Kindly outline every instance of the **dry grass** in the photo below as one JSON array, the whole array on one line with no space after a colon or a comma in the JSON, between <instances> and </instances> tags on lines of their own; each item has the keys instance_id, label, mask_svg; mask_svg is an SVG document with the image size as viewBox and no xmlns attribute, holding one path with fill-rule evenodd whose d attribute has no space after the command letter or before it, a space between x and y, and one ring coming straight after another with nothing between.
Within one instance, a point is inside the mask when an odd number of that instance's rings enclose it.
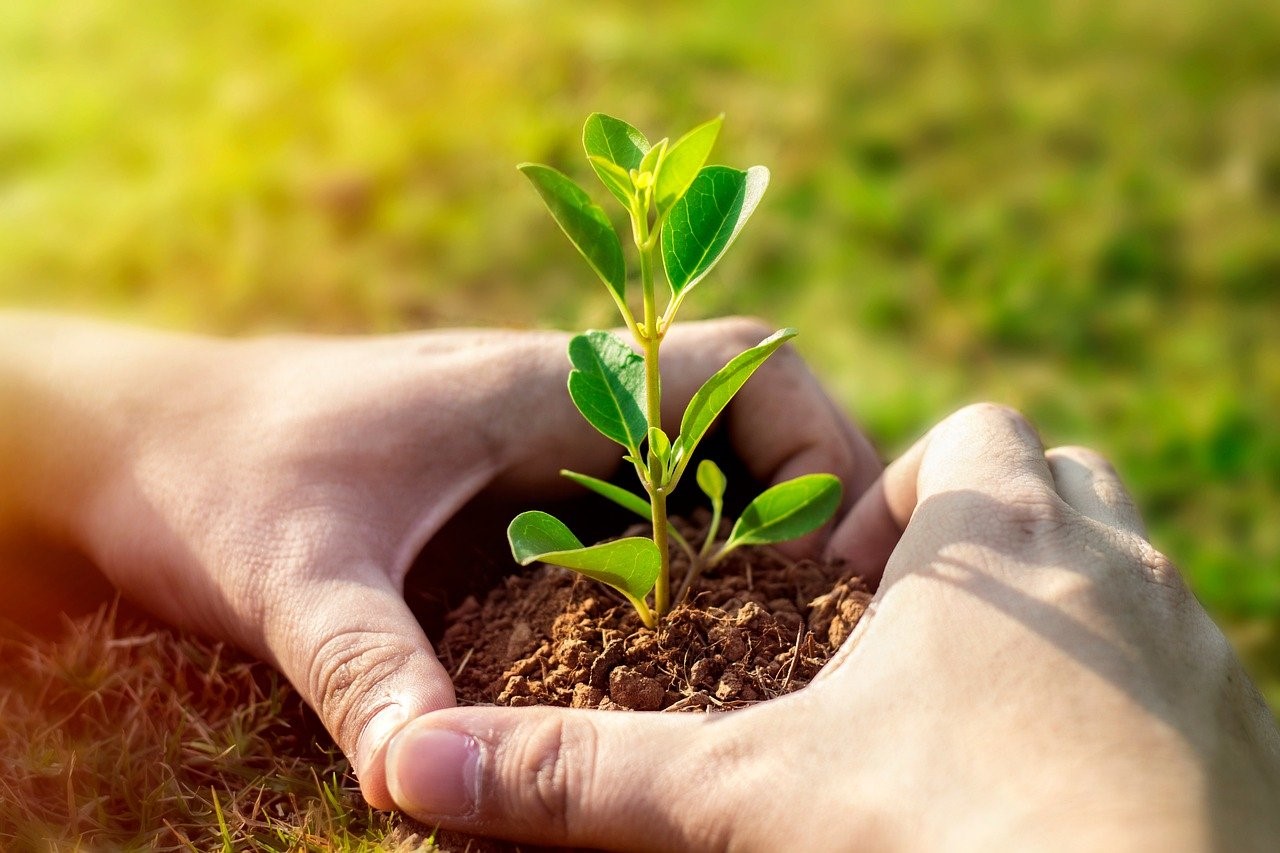
<instances>
[{"instance_id":1,"label":"dry grass","mask_svg":"<svg viewBox=\"0 0 1280 853\"><path fill-rule=\"evenodd\" d=\"M103 607L95 616L68 622L61 638L37 638L10 630L0 640L0 846L6 850L435 850L428 832L397 816L374 812L364 804L346 760L289 685L271 669L219 643L185 636L134 617L117 617L116 607Z\"/></svg>"},{"instance_id":2,"label":"dry grass","mask_svg":"<svg viewBox=\"0 0 1280 853\"><path fill-rule=\"evenodd\" d=\"M93 0L61 4L16 0L0 16L0 303L105 314L208 332L397 330L422 326L532 324L578 329L609 322L611 309L511 166L535 158L584 173L573 134L587 112L604 108L657 132L728 112L723 156L770 165L776 176L767 204L689 314L756 313L804 330L800 346L839 399L892 455L948 411L974 399L998 399L1026 411L1054 443L1087 443L1111 455L1149 517L1154 543L1182 565L1195 592L1240 648L1274 709L1280 705L1280 301L1280 110L1273 95L1280 61L1280 5L1267 0L920 4L778 3L651 4L381 3L135 4ZM241 848L303 849L411 844L411 829L362 808L346 765L278 676L222 648L107 616L72 626L63 640L0 643L0 849Z\"/></svg>"}]
</instances>

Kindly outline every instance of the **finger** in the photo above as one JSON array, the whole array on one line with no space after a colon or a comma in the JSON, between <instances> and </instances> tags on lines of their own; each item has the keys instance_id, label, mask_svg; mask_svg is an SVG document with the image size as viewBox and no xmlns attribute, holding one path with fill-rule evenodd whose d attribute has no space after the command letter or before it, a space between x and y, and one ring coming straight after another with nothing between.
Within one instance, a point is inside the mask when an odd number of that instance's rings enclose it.
<instances>
[{"instance_id":1,"label":"finger","mask_svg":"<svg viewBox=\"0 0 1280 853\"><path fill-rule=\"evenodd\" d=\"M1070 446L1051 449L1045 454L1058 492L1065 501L1083 515L1106 525L1146 538L1145 525L1131 497L1114 468L1101 454L1087 448Z\"/></svg>"},{"instance_id":2,"label":"finger","mask_svg":"<svg viewBox=\"0 0 1280 853\"><path fill-rule=\"evenodd\" d=\"M824 556L829 560L841 562L847 572L864 579L870 588L875 588L894 549L897 545L903 531L897 515L889 506L891 492L886 485L886 477L900 469L891 464L882 476L862 495L848 515L839 520L826 546Z\"/></svg>"},{"instance_id":3,"label":"finger","mask_svg":"<svg viewBox=\"0 0 1280 853\"><path fill-rule=\"evenodd\" d=\"M268 642L280 668L315 711L356 770L364 797L373 807L386 809L394 807L386 784L385 753L390 738L407 720L456 704L451 681L399 591L381 570L371 567L365 571L355 568L344 577L307 581L300 594L291 595L289 604L269 620Z\"/></svg>"},{"instance_id":4,"label":"finger","mask_svg":"<svg viewBox=\"0 0 1280 853\"><path fill-rule=\"evenodd\" d=\"M948 493L969 497L968 506L990 509L998 505L1036 506L1058 499L1038 434L1020 414L1000 405L978 404L966 407L942 421L885 470L879 481L868 490L834 533L826 551L829 557L844 559L869 580L879 577L907 526L927 501ZM966 519L931 518L933 524L953 527L961 521L987 525L1001 521L993 511L990 518Z\"/></svg>"},{"instance_id":5,"label":"finger","mask_svg":"<svg viewBox=\"0 0 1280 853\"><path fill-rule=\"evenodd\" d=\"M681 772L686 752L706 739L696 737L703 728L694 716L585 711L547 708L458 708L431 714L408 724L394 737L386 758L390 789L397 806L429 826L527 842L613 849L691 849L690 818L698 797L681 796L689 777Z\"/></svg>"},{"instance_id":6,"label":"finger","mask_svg":"<svg viewBox=\"0 0 1280 853\"><path fill-rule=\"evenodd\" d=\"M733 447L755 479L770 485L809 473L832 473L841 480L844 490L840 514L855 503L883 468L869 440L835 405L798 355L789 347L783 347L765 362L739 392L726 412L726 423ZM769 335L774 330L756 320L733 318L688 326L671 336L670 359L665 361L667 395L664 399L664 421L677 426L685 405L705 380L732 358ZM829 533L829 528L780 546L794 557L816 554Z\"/></svg>"},{"instance_id":7,"label":"finger","mask_svg":"<svg viewBox=\"0 0 1280 853\"><path fill-rule=\"evenodd\" d=\"M487 461L494 474L487 479L487 492L495 496L524 498L533 493L542 498L570 494L578 487L558 473L565 467L598 477L606 476L620 464L622 449L591 427L578 411L565 387L571 366L566 351L571 336L560 332L471 331L450 333L438 332L401 336L388 356L392 364L382 372L397 377L392 393L380 386L371 392L394 400L396 408L422 413L415 446L438 456L438 447L423 445L423 436L447 437L450 459L480 458Z\"/></svg>"},{"instance_id":8,"label":"finger","mask_svg":"<svg viewBox=\"0 0 1280 853\"><path fill-rule=\"evenodd\" d=\"M563 389L568 366L564 334L524 334L483 338L480 344L456 355L469 360L469 369L457 371L457 386L450 389L451 401L482 395L501 400L501 406L486 398L461 409L479 412L473 431L501 457L492 491L509 495L572 488L558 473L564 466L595 476L606 476L618 466L622 451L584 421ZM772 483L806 473L825 472L836 474L844 483L846 508L874 480L882 466L867 438L836 408L797 355L786 346L767 361L737 395L726 416L735 448L757 480ZM737 354L759 342L774 330L758 321L734 318L676 326L668 336L662 351L663 422L670 436L676 435L685 406L705 380Z\"/></svg>"}]
</instances>

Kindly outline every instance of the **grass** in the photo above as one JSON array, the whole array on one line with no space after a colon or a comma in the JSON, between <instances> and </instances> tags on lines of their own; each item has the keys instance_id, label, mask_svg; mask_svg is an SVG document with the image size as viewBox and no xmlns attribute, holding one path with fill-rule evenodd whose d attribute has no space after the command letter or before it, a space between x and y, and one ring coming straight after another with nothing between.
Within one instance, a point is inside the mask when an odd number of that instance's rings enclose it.
<instances>
[{"instance_id":1,"label":"grass","mask_svg":"<svg viewBox=\"0 0 1280 853\"><path fill-rule=\"evenodd\" d=\"M37 0L14 0L0 19L0 304L37 305L225 334L274 330L375 331L462 324L585 327L609 322L611 308L548 223L513 164L532 159L579 171L574 130L591 110L613 111L651 129L688 126L724 110L728 117L719 150L728 161L769 164L775 181L746 238L688 310L708 316L739 309L803 330L797 343L842 403L891 454L956 406L996 398L1027 411L1051 442L1091 444L1114 459L1148 517L1154 542L1178 563L1211 613L1224 624L1275 708L1280 706L1280 279L1280 7L1262 0L856 4L822 0L796 7L751 0L680 4L470 2L188 4L81 2L55 13ZM161 655L150 670L158 683L182 660ZM98 781L103 792L132 777L113 770ZM51 766L69 762L69 747L52 751Z\"/></svg>"},{"instance_id":2,"label":"grass","mask_svg":"<svg viewBox=\"0 0 1280 853\"><path fill-rule=\"evenodd\" d=\"M363 803L346 761L289 686L269 667L212 642L184 636L137 619L118 622L111 606L72 623L58 640L8 634L0 643L4 689L0 696L0 767L0 846L7 850L116 849L188 850L371 851L433 850L430 833L395 816L373 812Z\"/></svg>"}]
</instances>

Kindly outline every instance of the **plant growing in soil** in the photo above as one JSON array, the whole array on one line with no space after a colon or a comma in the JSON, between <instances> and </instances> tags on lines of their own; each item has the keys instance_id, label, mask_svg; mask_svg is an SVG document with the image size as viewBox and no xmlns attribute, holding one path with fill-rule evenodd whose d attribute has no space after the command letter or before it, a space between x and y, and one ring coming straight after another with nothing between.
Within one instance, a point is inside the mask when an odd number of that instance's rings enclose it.
<instances>
[{"instance_id":1,"label":"plant growing in soil","mask_svg":"<svg viewBox=\"0 0 1280 853\"><path fill-rule=\"evenodd\" d=\"M766 359L797 333L794 329L782 329L735 357L706 381L684 410L678 435L671 439L662 429L659 349L684 300L721 259L755 209L766 188L770 172L761 165L744 170L705 164L722 124L722 115L697 127L672 144L665 138L652 146L640 131L623 121L596 112L584 123L583 144L594 173L628 213L639 260L642 312L638 320L628 303L627 267L620 237L603 209L570 178L549 166L525 162L518 167L535 186L558 225L606 286L641 354L611 332L592 329L570 340L568 391L588 423L624 449L623 460L634 465L644 496L587 475L564 470L563 475L652 522L653 538L630 537L584 546L561 521L542 511L521 512L511 523L507 533L515 559L525 566L538 560L568 568L616 589L634 606L642 622L651 629L672 605L669 550L671 542L687 553L691 567L674 599L678 603L696 576L740 546L781 542L807 534L828 520L840 502L839 479L829 474L804 475L769 488L749 503L724 540L717 542L726 483L723 472L708 458L697 464L695 480L711 502L712 520L704 545L696 551L668 522L667 501L689 467L698 444L731 399ZM659 254L669 288L660 314L655 277Z\"/></svg>"}]
</instances>

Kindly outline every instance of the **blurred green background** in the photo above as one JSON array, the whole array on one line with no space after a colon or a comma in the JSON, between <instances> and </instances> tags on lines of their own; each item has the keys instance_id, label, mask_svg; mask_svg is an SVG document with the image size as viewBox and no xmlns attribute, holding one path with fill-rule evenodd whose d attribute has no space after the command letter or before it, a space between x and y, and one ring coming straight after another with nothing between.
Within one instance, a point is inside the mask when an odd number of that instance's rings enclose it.
<instances>
[{"instance_id":1,"label":"blurred green background","mask_svg":"<svg viewBox=\"0 0 1280 853\"><path fill-rule=\"evenodd\" d=\"M72 310L222 334L275 330L378 331L460 324L579 327L612 323L612 306L513 167L526 158L551 162L588 182L577 139L583 117L596 109L623 116L657 139L724 111L728 119L715 156L736 165L764 163L774 171L772 188L744 236L684 316L753 313L802 329L798 347L889 455L961 403L992 398L1026 410L1053 444L1085 443L1111 456L1136 493L1158 546L1174 557L1280 707L1280 148L1280 5L1262 0L861 4L846 1L682 3L385 2L137 2L8 0L0 17L0 304Z\"/></svg>"}]
</instances>

